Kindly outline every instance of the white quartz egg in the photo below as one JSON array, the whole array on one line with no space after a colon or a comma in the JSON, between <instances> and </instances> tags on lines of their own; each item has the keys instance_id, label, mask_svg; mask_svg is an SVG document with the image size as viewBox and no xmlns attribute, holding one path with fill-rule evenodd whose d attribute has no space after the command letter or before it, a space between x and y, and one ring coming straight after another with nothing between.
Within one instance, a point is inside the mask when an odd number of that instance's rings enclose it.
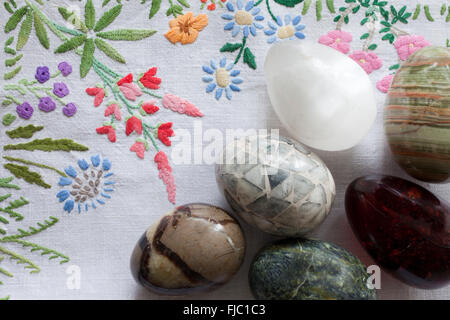
<instances>
[{"instance_id":1,"label":"white quartz egg","mask_svg":"<svg viewBox=\"0 0 450 320\"><path fill-rule=\"evenodd\" d=\"M367 74L355 61L343 54L329 47L319 44L293 40L279 43L272 46L267 55L264 68L269 96L274 109L283 124L294 137L303 143L313 148L330 151L335 151L349 149L359 143L369 131L375 119L377 111L375 97L372 84Z\"/></svg>"}]
</instances>

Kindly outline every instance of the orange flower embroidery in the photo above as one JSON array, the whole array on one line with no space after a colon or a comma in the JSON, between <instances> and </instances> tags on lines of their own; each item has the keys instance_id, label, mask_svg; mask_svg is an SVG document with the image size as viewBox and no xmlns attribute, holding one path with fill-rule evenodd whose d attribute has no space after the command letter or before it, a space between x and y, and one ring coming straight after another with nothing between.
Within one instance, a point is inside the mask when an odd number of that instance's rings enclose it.
<instances>
[{"instance_id":1,"label":"orange flower embroidery","mask_svg":"<svg viewBox=\"0 0 450 320\"><path fill-rule=\"evenodd\" d=\"M193 12L189 12L184 15L179 16L169 22L170 30L164 35L168 40L173 43L181 42L182 45L192 43L197 39L199 32L203 30L207 26L208 22L208 18L206 14L199 14L195 18Z\"/></svg>"}]
</instances>

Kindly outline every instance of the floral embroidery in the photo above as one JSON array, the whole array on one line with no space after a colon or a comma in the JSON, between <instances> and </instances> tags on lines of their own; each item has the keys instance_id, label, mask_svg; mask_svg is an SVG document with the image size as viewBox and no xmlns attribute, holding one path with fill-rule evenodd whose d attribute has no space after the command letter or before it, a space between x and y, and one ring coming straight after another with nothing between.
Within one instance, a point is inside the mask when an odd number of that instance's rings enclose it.
<instances>
[{"instance_id":1,"label":"floral embroidery","mask_svg":"<svg viewBox=\"0 0 450 320\"><path fill-rule=\"evenodd\" d=\"M230 101L232 97L232 91L239 92L241 89L237 86L243 82L242 78L236 77L240 74L240 70L233 70L234 66L234 63L227 64L226 58L222 58L218 65L213 59L210 63L210 65L203 66L203 71L207 73L208 75L202 78L204 82L209 83L206 87L206 93L215 92L215 97L218 101L222 96L224 90L226 98Z\"/></svg>"},{"instance_id":2,"label":"floral embroidery","mask_svg":"<svg viewBox=\"0 0 450 320\"><path fill-rule=\"evenodd\" d=\"M63 62L58 65L58 71L51 75L48 66L40 66L36 68L35 79L31 81L24 79L15 84L8 84L4 85L4 90L16 92L22 96L28 93L32 94L38 101L37 108L43 112L48 113L54 111L56 108L56 101L63 106L62 113L68 117L74 116L77 110L77 106L72 102L67 103L62 98L68 97L70 90L64 82L54 82L52 87L44 86L50 79L54 79L62 75L65 77L71 74L71 66L67 62ZM31 118L35 110L35 109L28 100L23 102L13 95L5 95L4 105L8 105L13 103L17 104L16 111L19 117L27 120Z\"/></svg>"},{"instance_id":3,"label":"floral embroidery","mask_svg":"<svg viewBox=\"0 0 450 320\"><path fill-rule=\"evenodd\" d=\"M159 89L159 86L161 82L161 78L155 77L158 68L154 67L148 70L139 80L141 82L143 86L149 89L155 90Z\"/></svg>"},{"instance_id":4,"label":"floral embroidery","mask_svg":"<svg viewBox=\"0 0 450 320\"><path fill-rule=\"evenodd\" d=\"M207 26L208 22L208 18L206 14L200 14L195 17L192 12L189 12L184 15L179 16L169 22L170 30L164 35L168 40L174 44L180 41L182 45L186 44L193 43L197 38L200 32Z\"/></svg>"},{"instance_id":5,"label":"floral embroidery","mask_svg":"<svg viewBox=\"0 0 450 320\"><path fill-rule=\"evenodd\" d=\"M68 29L64 27L57 29L74 37L68 39L55 50L55 53L63 53L74 50L81 55L80 74L83 79L90 70L94 62L94 53L97 48L110 58L121 63L126 63L125 58L113 47L105 40L109 40L116 41L120 40L125 41L134 41L144 39L154 34L155 30L124 29L108 31L104 31L120 14L122 7L121 3L107 11L95 22L96 11L91 0L87 0L85 6L85 18L83 22L74 12L69 12L65 7L60 7L59 11L62 17L73 24L75 29ZM95 39L89 37L93 32ZM83 45L83 49L77 49Z\"/></svg>"},{"instance_id":6,"label":"floral embroidery","mask_svg":"<svg viewBox=\"0 0 450 320\"><path fill-rule=\"evenodd\" d=\"M382 62L376 54L372 52L367 52L358 50L348 56L354 60L369 74L376 70L380 69L382 65Z\"/></svg>"},{"instance_id":7,"label":"floral embroidery","mask_svg":"<svg viewBox=\"0 0 450 320\"><path fill-rule=\"evenodd\" d=\"M419 35L405 35L399 37L394 43L394 47L396 48L399 58L404 61L408 59L410 55L419 50L427 46L430 46L430 42L426 40L423 36Z\"/></svg>"},{"instance_id":8,"label":"floral embroidery","mask_svg":"<svg viewBox=\"0 0 450 320\"><path fill-rule=\"evenodd\" d=\"M394 75L391 74L386 76L382 79L377 82L376 86L378 90L384 93L387 93L390 88L394 78Z\"/></svg>"},{"instance_id":9,"label":"floral embroidery","mask_svg":"<svg viewBox=\"0 0 450 320\"><path fill-rule=\"evenodd\" d=\"M247 38L250 34L256 37L257 29L261 29L265 28L258 22L264 21L264 16L260 15L259 16L260 8L254 8L254 3L252 0L248 1L244 7L242 0L237 0L236 7L230 2L225 5L230 13L223 14L222 18L226 20L232 20L225 25L224 30L231 31L233 37L237 36L242 29L243 37Z\"/></svg>"},{"instance_id":10,"label":"floral embroidery","mask_svg":"<svg viewBox=\"0 0 450 320\"><path fill-rule=\"evenodd\" d=\"M155 156L154 160L157 165L159 172L159 178L163 181L166 186L167 194L168 192L168 197L170 202L175 203L176 187L172 173L172 169L169 164L167 156L163 151L159 151Z\"/></svg>"},{"instance_id":11,"label":"floral embroidery","mask_svg":"<svg viewBox=\"0 0 450 320\"><path fill-rule=\"evenodd\" d=\"M333 30L324 35L322 35L319 39L319 43L326 45L343 53L346 54L350 51L350 44L352 41L352 35L349 33L345 31L339 30Z\"/></svg>"},{"instance_id":12,"label":"floral embroidery","mask_svg":"<svg viewBox=\"0 0 450 320\"><path fill-rule=\"evenodd\" d=\"M216 3L222 8L225 6L222 4L227 2L227 0L200 0L201 2L201 9L204 9L206 5L207 10L212 11L213 11L217 8ZM210 2L209 4L207 3Z\"/></svg>"},{"instance_id":13,"label":"floral embroidery","mask_svg":"<svg viewBox=\"0 0 450 320\"><path fill-rule=\"evenodd\" d=\"M130 151L136 153L137 157L143 159L151 144L158 155L162 153L157 141L167 146L171 145L170 137L174 134L171 123L150 124L148 120L154 119L152 115L160 111L156 99L160 99L163 107L177 113L195 117L200 117L204 115L189 101L171 94L161 95L154 91L160 88L161 80L157 75L157 67L149 68L146 72L135 77L131 73L124 77L102 65L94 65L94 69L103 81L103 85L99 85L86 89L86 93L91 96L95 96L94 104L97 108L108 95L109 90L113 95L109 98L104 115L109 119L96 129L97 134L106 135L109 141L113 143L117 141L117 124L119 120L125 122L125 134L129 136L134 135L138 136L134 144L130 146ZM167 175L172 172L166 164L162 180L167 186L169 201L175 203L175 191L174 178ZM154 99L137 101L139 97L146 95ZM122 108L127 112L127 116L122 115Z\"/></svg>"},{"instance_id":14,"label":"floral embroidery","mask_svg":"<svg viewBox=\"0 0 450 320\"><path fill-rule=\"evenodd\" d=\"M280 16L278 16L275 23L271 21L267 22L270 29L264 31L269 37L267 40L268 43L275 43L281 40L287 39L292 40L296 38L299 39L304 39L305 35L301 31L307 26L300 24L301 18L300 14L294 17L290 15L285 15L284 19L284 23Z\"/></svg>"},{"instance_id":15,"label":"floral embroidery","mask_svg":"<svg viewBox=\"0 0 450 320\"><path fill-rule=\"evenodd\" d=\"M106 158L101 159L99 155L90 157L90 162L85 159L78 160L78 166L81 171L77 171L74 167L70 166L65 169L66 177L60 177L59 186L66 188L57 193L56 197L58 198L60 203L64 202L63 210L70 214L75 207L80 214L83 210L87 212L90 207L96 209L98 204L104 205L107 200L111 198L111 194L114 190L112 186L116 183L110 177L114 175L111 171L112 163Z\"/></svg>"}]
</instances>

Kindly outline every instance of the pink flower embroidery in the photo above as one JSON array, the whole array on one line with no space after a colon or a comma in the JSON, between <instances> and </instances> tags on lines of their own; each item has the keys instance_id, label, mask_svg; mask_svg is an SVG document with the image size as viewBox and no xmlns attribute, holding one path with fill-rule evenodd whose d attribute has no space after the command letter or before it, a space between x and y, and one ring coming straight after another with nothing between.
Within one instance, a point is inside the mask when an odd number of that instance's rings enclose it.
<instances>
[{"instance_id":1,"label":"pink flower embroidery","mask_svg":"<svg viewBox=\"0 0 450 320\"><path fill-rule=\"evenodd\" d=\"M419 35L407 35L399 37L395 42L394 45L401 60L406 60L415 52L427 46L430 46L430 42L427 41L423 36Z\"/></svg>"},{"instance_id":2,"label":"pink flower embroidery","mask_svg":"<svg viewBox=\"0 0 450 320\"><path fill-rule=\"evenodd\" d=\"M388 92L390 88L395 75L387 75L382 79L377 82L376 86L378 90L384 93L386 93Z\"/></svg>"},{"instance_id":3,"label":"pink flower embroidery","mask_svg":"<svg viewBox=\"0 0 450 320\"><path fill-rule=\"evenodd\" d=\"M111 104L106 108L105 113L105 117L112 115L114 115L115 119L120 120L118 121L122 120L122 117L120 109L117 104Z\"/></svg>"},{"instance_id":4,"label":"pink flower embroidery","mask_svg":"<svg viewBox=\"0 0 450 320\"><path fill-rule=\"evenodd\" d=\"M325 35L322 35L319 39L319 43L328 46L341 52L345 54L349 52L350 48L350 44L352 40L352 36L350 33L340 30L334 30L329 32Z\"/></svg>"},{"instance_id":5,"label":"pink flower embroidery","mask_svg":"<svg viewBox=\"0 0 450 320\"><path fill-rule=\"evenodd\" d=\"M166 186L169 201L175 204L176 188L173 175L172 174L172 169L169 164L166 154L162 151L159 151L155 156L154 160L157 165L159 172L159 178L163 181Z\"/></svg>"},{"instance_id":6,"label":"pink flower embroidery","mask_svg":"<svg viewBox=\"0 0 450 320\"><path fill-rule=\"evenodd\" d=\"M367 52L358 50L359 51L353 51L355 52L348 56L356 61L366 72L368 74L372 73L375 69L376 70L380 69L382 65L382 61L375 53L371 52Z\"/></svg>"},{"instance_id":7,"label":"pink flower embroidery","mask_svg":"<svg viewBox=\"0 0 450 320\"><path fill-rule=\"evenodd\" d=\"M135 101L136 99L136 97L140 96L143 94L140 88L134 83L123 83L123 84L119 86L120 91L123 93L128 100Z\"/></svg>"},{"instance_id":8,"label":"pink flower embroidery","mask_svg":"<svg viewBox=\"0 0 450 320\"><path fill-rule=\"evenodd\" d=\"M146 150L146 146L144 142L137 141L137 142L133 144L130 148L130 151L135 152L139 158L144 159L145 152Z\"/></svg>"},{"instance_id":9,"label":"pink flower embroidery","mask_svg":"<svg viewBox=\"0 0 450 320\"><path fill-rule=\"evenodd\" d=\"M162 103L163 107L178 113L183 114L194 117L202 117L203 115L197 107L188 101L172 94L166 94L163 98Z\"/></svg>"}]
</instances>

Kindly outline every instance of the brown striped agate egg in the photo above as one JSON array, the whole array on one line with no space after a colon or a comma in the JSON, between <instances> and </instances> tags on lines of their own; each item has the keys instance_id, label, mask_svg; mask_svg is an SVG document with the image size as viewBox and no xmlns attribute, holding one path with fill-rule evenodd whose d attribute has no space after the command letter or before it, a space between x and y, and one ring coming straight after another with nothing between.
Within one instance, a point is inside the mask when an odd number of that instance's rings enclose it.
<instances>
[{"instance_id":1,"label":"brown striped agate egg","mask_svg":"<svg viewBox=\"0 0 450 320\"><path fill-rule=\"evenodd\" d=\"M389 143L395 159L401 167L413 177L423 181L435 183L449 182L450 174L450 50L442 47L430 46L414 53L400 68L395 77L388 95L385 110L385 129Z\"/></svg>"},{"instance_id":2,"label":"brown striped agate egg","mask_svg":"<svg viewBox=\"0 0 450 320\"><path fill-rule=\"evenodd\" d=\"M136 281L146 288L156 293L166 295L183 295L194 292L212 289L229 281L239 269L243 261L245 252L245 240L240 226L237 221L222 209L211 205L194 203L178 207L165 215L157 222L148 228L137 244L133 252L131 260L131 270Z\"/></svg>"}]
</instances>

